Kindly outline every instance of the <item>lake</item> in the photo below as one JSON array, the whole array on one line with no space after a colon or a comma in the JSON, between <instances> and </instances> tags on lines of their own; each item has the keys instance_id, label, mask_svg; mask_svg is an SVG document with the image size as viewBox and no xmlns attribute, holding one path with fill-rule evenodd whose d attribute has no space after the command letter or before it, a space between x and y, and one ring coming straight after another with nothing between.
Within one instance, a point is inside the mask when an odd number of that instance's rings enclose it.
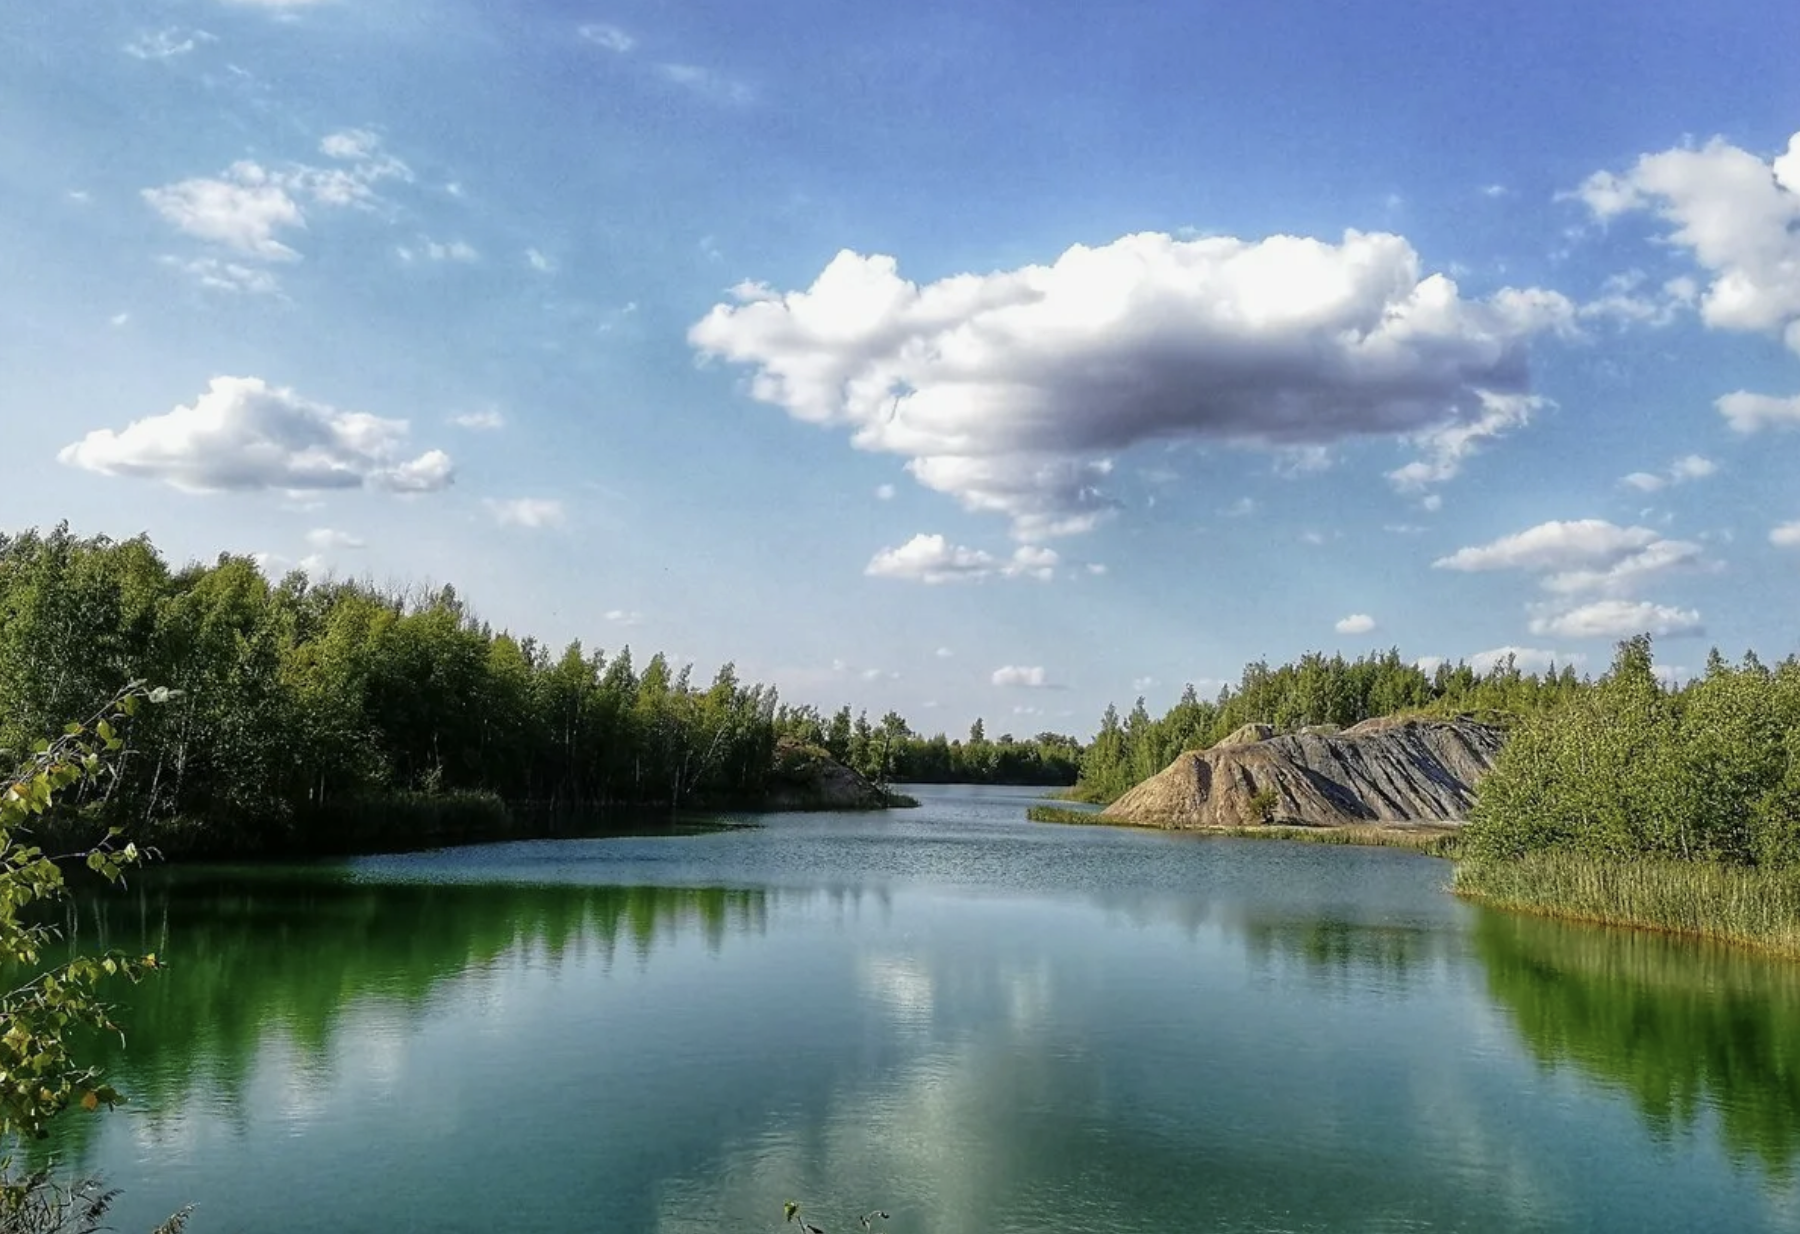
<instances>
[{"instance_id":1,"label":"lake","mask_svg":"<svg viewBox=\"0 0 1800 1234\"><path fill-rule=\"evenodd\" d=\"M527 842L300 867L170 867L71 914L79 945L155 949L171 968L124 997L128 1048L101 1050L130 1107L66 1120L60 1151L124 1189L115 1224L130 1232L194 1201L193 1233L333 1231L774 1231L789 1198L833 1234L880 1207L892 1234L983 1232L1800 1230L1800 966L1658 937L1512 917L1463 904L1443 892L1450 866L1410 852L1027 824L1028 790L924 787L922 809L878 815L781 815L715 833Z\"/></svg>"}]
</instances>

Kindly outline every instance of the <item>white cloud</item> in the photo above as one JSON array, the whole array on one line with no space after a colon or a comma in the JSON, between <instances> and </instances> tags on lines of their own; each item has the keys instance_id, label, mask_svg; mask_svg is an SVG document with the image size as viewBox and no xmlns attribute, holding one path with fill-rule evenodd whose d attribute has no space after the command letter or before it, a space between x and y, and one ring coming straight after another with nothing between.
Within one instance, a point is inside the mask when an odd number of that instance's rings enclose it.
<instances>
[{"instance_id":1,"label":"white cloud","mask_svg":"<svg viewBox=\"0 0 1800 1234\"><path fill-rule=\"evenodd\" d=\"M358 550L366 547L366 541L350 533L330 528L317 528L307 532L305 538L307 545L317 552L325 552L335 550Z\"/></svg>"},{"instance_id":2,"label":"white cloud","mask_svg":"<svg viewBox=\"0 0 1800 1234\"><path fill-rule=\"evenodd\" d=\"M894 499L897 491L894 485L890 483L884 483L877 486L874 491L877 499L884 501L889 501Z\"/></svg>"},{"instance_id":3,"label":"white cloud","mask_svg":"<svg viewBox=\"0 0 1800 1234\"><path fill-rule=\"evenodd\" d=\"M1694 308L1698 293L1697 283L1685 277L1668 280L1658 289L1647 288L1647 275L1639 270L1632 270L1606 278L1598 297L1579 306L1577 311L1579 319L1609 321L1619 325L1644 325L1658 328L1672 324L1684 311Z\"/></svg>"},{"instance_id":4,"label":"white cloud","mask_svg":"<svg viewBox=\"0 0 1800 1234\"><path fill-rule=\"evenodd\" d=\"M1368 633L1376 629L1376 623L1373 617L1367 614L1358 613L1349 615L1337 621L1334 627L1338 633L1348 635L1359 635Z\"/></svg>"},{"instance_id":5,"label":"white cloud","mask_svg":"<svg viewBox=\"0 0 1800 1234\"><path fill-rule=\"evenodd\" d=\"M507 420L504 414L498 410L492 408L474 412L459 414L451 418L451 422L458 427L474 431L496 431L506 426Z\"/></svg>"},{"instance_id":6,"label":"white cloud","mask_svg":"<svg viewBox=\"0 0 1800 1234\"><path fill-rule=\"evenodd\" d=\"M143 33L123 48L128 55L141 60L167 61L191 53L200 43L216 41L214 36L200 30L193 30L184 35L174 27L160 31Z\"/></svg>"},{"instance_id":7,"label":"white cloud","mask_svg":"<svg viewBox=\"0 0 1800 1234\"><path fill-rule=\"evenodd\" d=\"M643 614L634 610L613 609L606 611L603 615L603 619L611 623L629 627L641 625L644 619Z\"/></svg>"},{"instance_id":8,"label":"white cloud","mask_svg":"<svg viewBox=\"0 0 1800 1234\"><path fill-rule=\"evenodd\" d=\"M98 429L58 453L60 462L103 474L158 480L188 492L343 489L364 487L399 492L428 492L445 488L454 478L449 456L435 449L408 461L403 455L409 430L408 422L341 410L302 398L286 387L273 387L256 377L215 377L194 404L132 422L124 430Z\"/></svg>"},{"instance_id":9,"label":"white cloud","mask_svg":"<svg viewBox=\"0 0 1800 1234\"><path fill-rule=\"evenodd\" d=\"M1529 395L1526 345L1533 334L1567 327L1574 309L1554 293L1508 289L1487 300L1465 300L1450 278L1423 273L1419 256L1400 236L1350 232L1337 244L1281 235L1256 242L1216 236L1183 242L1159 233L1134 234L1097 248L1073 246L1050 265L955 276L922 286L903 280L893 258L839 252L808 289L784 293L745 283L689 331L700 353L751 367L750 395L806 422L847 427L857 448L903 455L916 479L973 509L1007 515L1021 539L1087 530L1115 507L1102 489L1113 452L1153 439L1208 438L1275 450L1331 444L1354 436L1419 436L1430 473L1406 478L1414 488L1452 475L1477 442L1523 423L1538 402Z\"/></svg>"},{"instance_id":10,"label":"white cloud","mask_svg":"<svg viewBox=\"0 0 1800 1234\"><path fill-rule=\"evenodd\" d=\"M1449 662L1446 657L1431 655L1418 657L1413 664L1422 672L1428 675L1435 674L1438 668Z\"/></svg>"},{"instance_id":11,"label":"white cloud","mask_svg":"<svg viewBox=\"0 0 1800 1234\"><path fill-rule=\"evenodd\" d=\"M1435 426L1411 435L1407 440L1425 456L1388 473L1387 478L1398 493L1419 493L1459 476L1464 464L1489 442L1528 424L1532 414L1551 404L1539 396L1478 392L1479 410L1469 419ZM1436 510L1442 500L1432 493L1425 498L1426 509Z\"/></svg>"},{"instance_id":12,"label":"white cloud","mask_svg":"<svg viewBox=\"0 0 1800 1234\"><path fill-rule=\"evenodd\" d=\"M560 500L535 498L495 499L489 498L482 502L500 525L533 528L560 527L566 524L566 509Z\"/></svg>"},{"instance_id":13,"label":"white cloud","mask_svg":"<svg viewBox=\"0 0 1800 1234\"><path fill-rule=\"evenodd\" d=\"M1131 683L1134 694L1141 694L1156 685L1158 680L1154 677L1146 675L1134 678Z\"/></svg>"},{"instance_id":14,"label":"white cloud","mask_svg":"<svg viewBox=\"0 0 1800 1234\"><path fill-rule=\"evenodd\" d=\"M1800 547L1800 521L1793 521L1778 525L1769 532L1768 538L1770 543L1778 547L1791 548Z\"/></svg>"},{"instance_id":15,"label":"white cloud","mask_svg":"<svg viewBox=\"0 0 1800 1234\"><path fill-rule=\"evenodd\" d=\"M1677 483L1710 477L1718 470L1716 463L1702 456L1690 454L1676 459L1670 465L1668 471L1671 478Z\"/></svg>"},{"instance_id":16,"label":"white cloud","mask_svg":"<svg viewBox=\"0 0 1800 1234\"><path fill-rule=\"evenodd\" d=\"M479 252L469 244L461 240L441 242L422 236L417 246L396 246L396 252L405 261L424 260L434 262L449 262L469 264L479 261Z\"/></svg>"},{"instance_id":17,"label":"white cloud","mask_svg":"<svg viewBox=\"0 0 1800 1234\"><path fill-rule=\"evenodd\" d=\"M1515 666L1520 672L1543 673L1553 667L1560 668L1566 665L1578 665L1585 662L1586 657L1576 653L1561 653L1550 650L1509 645L1475 653L1469 657L1469 665L1476 673L1485 675L1511 655ZM1425 672L1435 671L1436 664Z\"/></svg>"},{"instance_id":18,"label":"white cloud","mask_svg":"<svg viewBox=\"0 0 1800 1234\"><path fill-rule=\"evenodd\" d=\"M534 270L541 273L550 273L553 269L552 262L544 253L535 248L526 248L525 253L525 258L529 266Z\"/></svg>"},{"instance_id":19,"label":"white cloud","mask_svg":"<svg viewBox=\"0 0 1800 1234\"><path fill-rule=\"evenodd\" d=\"M130 312L121 312L113 315L109 318L109 324L114 327L122 327L130 322Z\"/></svg>"},{"instance_id":20,"label":"white cloud","mask_svg":"<svg viewBox=\"0 0 1800 1234\"><path fill-rule=\"evenodd\" d=\"M1046 670L1041 666L1021 666L1009 665L996 669L991 675L992 685L1004 687L1042 689L1056 688L1049 682Z\"/></svg>"},{"instance_id":21,"label":"white cloud","mask_svg":"<svg viewBox=\"0 0 1800 1234\"><path fill-rule=\"evenodd\" d=\"M630 51L636 44L636 40L630 34L616 26L603 23L588 23L577 28L579 37L608 51L622 54Z\"/></svg>"},{"instance_id":22,"label":"white cloud","mask_svg":"<svg viewBox=\"0 0 1800 1234\"><path fill-rule=\"evenodd\" d=\"M280 290L280 283L273 273L266 269L212 257L203 257L186 260L166 255L161 262L190 276L204 288L246 294L276 295Z\"/></svg>"},{"instance_id":23,"label":"white cloud","mask_svg":"<svg viewBox=\"0 0 1800 1234\"><path fill-rule=\"evenodd\" d=\"M1104 576L1108 574L1108 567L1105 563L1095 562L1090 562L1085 565L1086 572L1092 576Z\"/></svg>"},{"instance_id":24,"label":"white cloud","mask_svg":"<svg viewBox=\"0 0 1800 1234\"><path fill-rule=\"evenodd\" d=\"M1769 159L1715 138L1699 148L1678 148L1641 156L1626 173L1596 172L1575 193L1602 222L1635 211L1649 211L1669 225L1668 242L1686 250L1711 279L1698 301L1702 320L1718 329L1783 333L1790 348L1800 352L1800 135L1796 133L1783 154Z\"/></svg>"},{"instance_id":25,"label":"white cloud","mask_svg":"<svg viewBox=\"0 0 1800 1234\"><path fill-rule=\"evenodd\" d=\"M1690 454L1673 460L1662 473L1633 472L1621 478L1620 483L1644 492L1655 492L1667 487L1709 477L1716 473L1718 468L1716 463L1702 456Z\"/></svg>"},{"instance_id":26,"label":"white cloud","mask_svg":"<svg viewBox=\"0 0 1800 1234\"><path fill-rule=\"evenodd\" d=\"M703 67L681 63L666 63L659 66L659 71L666 80L710 101L736 106L746 105L754 100L754 93L748 85Z\"/></svg>"},{"instance_id":27,"label":"white cloud","mask_svg":"<svg viewBox=\"0 0 1800 1234\"><path fill-rule=\"evenodd\" d=\"M1660 637L1704 634L1701 616L1697 611L1639 601L1607 599L1592 602L1563 612L1542 611L1530 621L1531 633L1568 638L1626 638L1645 632Z\"/></svg>"},{"instance_id":28,"label":"white cloud","mask_svg":"<svg viewBox=\"0 0 1800 1234\"><path fill-rule=\"evenodd\" d=\"M348 166L317 167L297 163L274 169L252 160L238 160L217 177L198 177L142 190L141 197L167 221L189 235L265 260L295 260L299 254L277 236L308 228L303 202L325 207L368 206L376 200L373 186L384 179L411 180L412 173L405 164L382 150L379 136L366 130L347 130L324 137L319 152Z\"/></svg>"},{"instance_id":29,"label":"white cloud","mask_svg":"<svg viewBox=\"0 0 1800 1234\"><path fill-rule=\"evenodd\" d=\"M299 254L275 238L277 231L305 228L302 210L285 185L259 164L246 160L234 163L220 178L196 178L142 191L142 196L158 213L184 233L268 260L293 260Z\"/></svg>"},{"instance_id":30,"label":"white cloud","mask_svg":"<svg viewBox=\"0 0 1800 1234\"><path fill-rule=\"evenodd\" d=\"M936 650L934 654L937 658L944 659L952 658L955 652L949 647L940 646Z\"/></svg>"},{"instance_id":31,"label":"white cloud","mask_svg":"<svg viewBox=\"0 0 1800 1234\"><path fill-rule=\"evenodd\" d=\"M1657 531L1643 527L1620 527L1603 519L1547 522L1481 546L1465 547L1432 563L1436 568L1470 572L1514 570L1537 575L1544 589L1564 594L1588 592L1618 593L1677 568L1700 566L1701 546L1693 542L1664 539Z\"/></svg>"},{"instance_id":32,"label":"white cloud","mask_svg":"<svg viewBox=\"0 0 1800 1234\"><path fill-rule=\"evenodd\" d=\"M1784 398L1738 391L1723 396L1716 400L1715 407L1726 419L1731 429L1741 434L1753 434L1764 428L1789 429L1800 428L1800 395Z\"/></svg>"},{"instance_id":33,"label":"white cloud","mask_svg":"<svg viewBox=\"0 0 1800 1234\"><path fill-rule=\"evenodd\" d=\"M1023 544L1008 558L1001 559L983 550L950 544L943 535L920 533L898 548L884 548L876 553L865 568L865 575L935 584L957 581L972 581L995 577L1011 578L1026 577L1046 581L1052 578L1060 557L1054 550Z\"/></svg>"}]
</instances>

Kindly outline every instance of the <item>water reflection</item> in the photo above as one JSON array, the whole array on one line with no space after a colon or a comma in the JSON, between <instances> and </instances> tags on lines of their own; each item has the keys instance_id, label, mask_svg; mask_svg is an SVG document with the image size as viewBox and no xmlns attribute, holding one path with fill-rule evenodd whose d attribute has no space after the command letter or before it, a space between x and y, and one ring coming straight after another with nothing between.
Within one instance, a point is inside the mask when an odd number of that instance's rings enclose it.
<instances>
[{"instance_id":1,"label":"water reflection","mask_svg":"<svg viewBox=\"0 0 1800 1234\"><path fill-rule=\"evenodd\" d=\"M379 1008L393 1033L404 1033L453 982L458 997L478 1002L497 973L511 969L554 971L572 962L608 971L622 959L646 964L657 946L692 936L717 955L730 937L765 934L777 893L751 889L363 882L331 867L313 871L189 869L154 872L125 893L88 896L72 908L63 930L72 950L155 951L170 967L127 993L121 1020L128 1037L102 1036L87 1044L86 1055L121 1079L134 1107L152 1113L177 1109L203 1089L218 1112L229 1114L242 1100L262 1051L277 1037L292 1066L318 1066L335 1056L348 1018ZM65 1119L63 1149L80 1151L97 1119Z\"/></svg>"},{"instance_id":2,"label":"water reflection","mask_svg":"<svg viewBox=\"0 0 1800 1234\"><path fill-rule=\"evenodd\" d=\"M1474 939L1492 996L1509 1014L1521 1038L1542 1064L1574 1064L1581 1072L1628 1092L1641 1115L1660 1135L1695 1131L1713 1111L1723 1141L1735 1158L1759 1161L1776 1179L1790 1179L1800 1161L1800 965L1656 935L1484 912L1475 924Z\"/></svg>"},{"instance_id":3,"label":"water reflection","mask_svg":"<svg viewBox=\"0 0 1800 1234\"><path fill-rule=\"evenodd\" d=\"M198 1198L213 1229L663 1229L667 1234L765 1227L790 1195L811 1202L834 1230L875 1204L895 1211L894 1231L1400 1230L1772 1229L1800 1136L1800 972L1657 940L1477 913L1441 894L1442 867L1402 855L1035 830L1026 859L1006 856L1012 833L951 833L941 821L886 838L811 821L678 844L510 846L304 872L179 870L81 909L79 945L158 949L175 968L130 995L128 1051L105 1056L137 1099L133 1114L71 1122L71 1140L149 1215ZM1023 861L1020 880L973 890L900 879L917 848L937 844L969 868ZM785 870L783 889L717 887L757 861ZM693 879L690 885L610 886L608 873ZM316 1178L332 1178L337 1212L309 1209Z\"/></svg>"}]
</instances>

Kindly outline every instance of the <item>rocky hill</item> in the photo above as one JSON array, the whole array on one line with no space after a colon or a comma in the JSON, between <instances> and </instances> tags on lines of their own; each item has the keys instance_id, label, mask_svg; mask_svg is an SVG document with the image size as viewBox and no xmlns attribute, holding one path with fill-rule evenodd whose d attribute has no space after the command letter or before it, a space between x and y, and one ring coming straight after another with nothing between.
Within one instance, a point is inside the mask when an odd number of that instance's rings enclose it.
<instances>
[{"instance_id":1,"label":"rocky hill","mask_svg":"<svg viewBox=\"0 0 1800 1234\"><path fill-rule=\"evenodd\" d=\"M778 739L767 794L760 808L772 810L849 810L880 809L900 802L854 770L835 759L823 748L783 737Z\"/></svg>"},{"instance_id":2,"label":"rocky hill","mask_svg":"<svg viewBox=\"0 0 1800 1234\"><path fill-rule=\"evenodd\" d=\"M1268 822L1325 827L1377 824L1445 823L1463 820L1473 801L1473 786L1491 767L1505 739L1501 729L1465 719L1386 718L1367 721L1347 729L1314 728L1280 736L1263 725L1246 726L1208 750L1183 754L1165 770L1127 792L1103 812L1104 819L1171 828L1242 827Z\"/></svg>"}]
</instances>

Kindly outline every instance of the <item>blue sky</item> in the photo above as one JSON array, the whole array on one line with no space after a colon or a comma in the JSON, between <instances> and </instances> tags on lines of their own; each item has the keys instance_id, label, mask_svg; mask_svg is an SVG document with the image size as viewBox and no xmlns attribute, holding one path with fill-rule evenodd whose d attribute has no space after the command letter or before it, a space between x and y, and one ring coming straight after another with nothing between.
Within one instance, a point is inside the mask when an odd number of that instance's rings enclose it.
<instances>
[{"instance_id":1,"label":"blue sky","mask_svg":"<svg viewBox=\"0 0 1800 1234\"><path fill-rule=\"evenodd\" d=\"M1342 650L1604 666L1614 639L1648 628L1671 670L1699 668L1709 646L1791 654L1800 575L1800 197L1800 12L1766 4L1223 6L1184 4L477 3L473 0L63 0L16 14L0 37L0 413L11 449L0 522L152 536L176 561L229 551L399 585L452 582L487 620L557 642L668 651L708 674L725 658L797 701L899 709L920 729L1089 732L1107 700L1167 706L1190 679L1210 694L1250 659Z\"/></svg>"}]
</instances>

